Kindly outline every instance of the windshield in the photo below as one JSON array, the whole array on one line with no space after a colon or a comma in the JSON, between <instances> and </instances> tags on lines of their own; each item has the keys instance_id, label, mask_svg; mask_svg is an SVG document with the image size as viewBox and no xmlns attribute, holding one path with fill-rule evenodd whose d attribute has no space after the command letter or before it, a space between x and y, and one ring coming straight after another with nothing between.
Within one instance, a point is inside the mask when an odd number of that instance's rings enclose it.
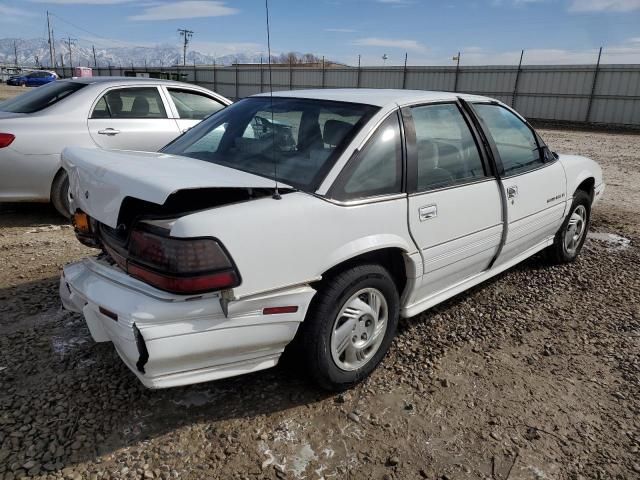
<instances>
[{"instance_id":1,"label":"windshield","mask_svg":"<svg viewBox=\"0 0 640 480\"><path fill-rule=\"evenodd\" d=\"M11 99L0 103L0 111L16 113L31 113L39 111L52 105L67 97L87 85L83 83L71 82L52 82L48 84L27 92Z\"/></svg>"},{"instance_id":2,"label":"windshield","mask_svg":"<svg viewBox=\"0 0 640 480\"><path fill-rule=\"evenodd\" d=\"M211 116L165 147L162 152L190 157L245 171L281 181L304 191L313 191L324 177L346 145L379 108L370 105L292 98L253 97L242 100Z\"/></svg>"}]
</instances>

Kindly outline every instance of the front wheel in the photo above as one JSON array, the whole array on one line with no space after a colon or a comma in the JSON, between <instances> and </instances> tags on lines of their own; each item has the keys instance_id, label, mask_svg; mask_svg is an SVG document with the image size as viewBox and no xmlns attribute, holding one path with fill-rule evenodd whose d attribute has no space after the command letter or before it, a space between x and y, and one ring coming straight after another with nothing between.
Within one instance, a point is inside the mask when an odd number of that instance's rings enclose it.
<instances>
[{"instance_id":1,"label":"front wheel","mask_svg":"<svg viewBox=\"0 0 640 480\"><path fill-rule=\"evenodd\" d=\"M549 247L547 252L549 260L555 263L571 263L577 258L585 242L590 221L591 209L591 197L585 192L579 189L575 194L570 210L561 227L555 237L554 244Z\"/></svg>"},{"instance_id":2,"label":"front wheel","mask_svg":"<svg viewBox=\"0 0 640 480\"><path fill-rule=\"evenodd\" d=\"M396 286L387 270L379 265L364 265L351 268L329 279L318 292L301 327L302 343L303 350L311 376L322 387L329 390L343 390L352 386L366 378L379 364L388 350L396 331L399 314L399 296Z\"/></svg>"}]
</instances>

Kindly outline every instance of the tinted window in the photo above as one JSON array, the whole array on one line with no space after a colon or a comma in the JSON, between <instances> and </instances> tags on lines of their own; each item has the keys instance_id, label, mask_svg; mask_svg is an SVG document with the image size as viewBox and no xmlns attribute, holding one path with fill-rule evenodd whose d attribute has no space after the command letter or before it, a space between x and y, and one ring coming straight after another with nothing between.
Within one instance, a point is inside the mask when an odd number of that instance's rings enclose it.
<instances>
[{"instance_id":1,"label":"tinted window","mask_svg":"<svg viewBox=\"0 0 640 480\"><path fill-rule=\"evenodd\" d=\"M224 108L223 104L207 96L197 92L183 90L169 89L170 94L178 111L180 118L185 119L195 119L200 120L211 114L216 112Z\"/></svg>"},{"instance_id":2,"label":"tinted window","mask_svg":"<svg viewBox=\"0 0 640 480\"><path fill-rule=\"evenodd\" d=\"M166 112L160 95L157 88L153 87L141 87L139 88L117 89L110 91L103 96L96 105L92 114L92 118L127 118L131 119L136 118L167 118Z\"/></svg>"},{"instance_id":3,"label":"tinted window","mask_svg":"<svg viewBox=\"0 0 640 480\"><path fill-rule=\"evenodd\" d=\"M331 195L339 199L354 199L401 192L402 172L402 161L400 132L398 120L396 115L392 115L379 127L358 156L347 165L332 190Z\"/></svg>"},{"instance_id":4,"label":"tinted window","mask_svg":"<svg viewBox=\"0 0 640 480\"><path fill-rule=\"evenodd\" d=\"M504 169L504 176L516 174L538 167L543 163L535 136L526 124L518 117L500 105L480 104L474 104L474 109L483 120L497 147Z\"/></svg>"},{"instance_id":5,"label":"tinted window","mask_svg":"<svg viewBox=\"0 0 640 480\"><path fill-rule=\"evenodd\" d=\"M272 178L276 175L279 180L305 191L313 190L328 171L343 148L377 109L372 106L331 101L285 98L252 97L238 102L212 115L164 148L164 152L191 157Z\"/></svg>"},{"instance_id":6,"label":"tinted window","mask_svg":"<svg viewBox=\"0 0 640 480\"><path fill-rule=\"evenodd\" d=\"M469 128L457 106L453 104L441 104L415 107L411 109L416 131L418 178L417 186L419 191L443 187L476 179L483 178L485 174L481 158L477 147Z\"/></svg>"},{"instance_id":7,"label":"tinted window","mask_svg":"<svg viewBox=\"0 0 640 480\"><path fill-rule=\"evenodd\" d=\"M58 102L87 85L83 83L69 82L63 81L61 82L52 82L6 101L0 103L0 111L19 113L31 113L40 111Z\"/></svg>"}]
</instances>

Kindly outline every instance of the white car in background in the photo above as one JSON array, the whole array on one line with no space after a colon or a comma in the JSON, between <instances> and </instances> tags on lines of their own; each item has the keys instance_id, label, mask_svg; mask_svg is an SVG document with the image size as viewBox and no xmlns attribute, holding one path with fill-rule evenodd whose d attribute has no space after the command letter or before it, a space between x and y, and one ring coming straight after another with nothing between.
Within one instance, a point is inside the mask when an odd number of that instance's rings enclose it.
<instances>
[{"instance_id":1,"label":"white car in background","mask_svg":"<svg viewBox=\"0 0 640 480\"><path fill-rule=\"evenodd\" d=\"M61 166L60 155L65 146L99 147L109 149L156 151L209 115L229 105L231 101L207 89L179 82L125 77L87 77L53 82L0 103L0 202L51 202L61 214L68 216L68 180Z\"/></svg>"},{"instance_id":2,"label":"white car in background","mask_svg":"<svg viewBox=\"0 0 640 480\"><path fill-rule=\"evenodd\" d=\"M121 358L147 387L159 388L201 382L255 371L276 365L287 344L297 344L311 375L323 387L342 390L364 379L381 361L394 336L399 316L411 317L507 269L545 248L554 262L571 262L578 256L586 237L592 207L605 189L600 166L585 157L553 154L526 120L503 103L484 97L443 92L344 89L283 92L246 98L213 115L158 153L130 153L72 148L64 151L64 168L69 171L76 234L83 243L102 249L102 255L65 266L59 290L66 308L83 313L95 341L112 341Z\"/></svg>"}]
</instances>

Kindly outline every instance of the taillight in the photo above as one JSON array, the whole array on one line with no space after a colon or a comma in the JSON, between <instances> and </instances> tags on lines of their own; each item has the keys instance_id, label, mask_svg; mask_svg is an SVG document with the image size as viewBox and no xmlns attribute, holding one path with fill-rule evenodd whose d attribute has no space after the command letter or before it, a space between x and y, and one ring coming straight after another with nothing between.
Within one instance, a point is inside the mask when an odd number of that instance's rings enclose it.
<instances>
[{"instance_id":1,"label":"taillight","mask_svg":"<svg viewBox=\"0 0 640 480\"><path fill-rule=\"evenodd\" d=\"M174 293L187 294L202 293L235 287L240 284L240 276L225 249L214 238L188 238L168 237L141 230L134 230L131 235L128 248L129 254L126 264L127 273L160 289Z\"/></svg>"},{"instance_id":2,"label":"taillight","mask_svg":"<svg viewBox=\"0 0 640 480\"><path fill-rule=\"evenodd\" d=\"M0 133L0 148L4 148L9 146L14 141L15 137L13 134L5 133Z\"/></svg>"}]
</instances>

